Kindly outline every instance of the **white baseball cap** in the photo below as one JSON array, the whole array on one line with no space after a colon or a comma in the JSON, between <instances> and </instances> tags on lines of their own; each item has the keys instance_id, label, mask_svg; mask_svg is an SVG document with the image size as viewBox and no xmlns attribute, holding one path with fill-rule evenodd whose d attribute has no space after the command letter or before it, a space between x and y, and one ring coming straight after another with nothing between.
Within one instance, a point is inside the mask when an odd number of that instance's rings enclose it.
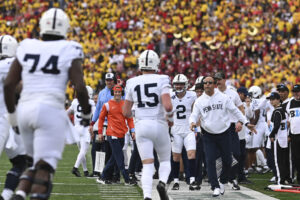
<instances>
[{"instance_id":1,"label":"white baseball cap","mask_svg":"<svg viewBox=\"0 0 300 200\"><path fill-rule=\"evenodd\" d=\"M114 74L112 73L106 73L105 78L106 79L114 79Z\"/></svg>"}]
</instances>

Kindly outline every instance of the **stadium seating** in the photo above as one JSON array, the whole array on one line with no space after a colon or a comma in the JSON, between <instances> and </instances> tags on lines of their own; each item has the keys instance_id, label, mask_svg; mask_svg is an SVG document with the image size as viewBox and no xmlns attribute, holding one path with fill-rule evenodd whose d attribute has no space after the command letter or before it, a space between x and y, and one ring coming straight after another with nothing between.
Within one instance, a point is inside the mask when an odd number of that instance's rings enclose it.
<instances>
[{"instance_id":1,"label":"stadium seating","mask_svg":"<svg viewBox=\"0 0 300 200\"><path fill-rule=\"evenodd\" d=\"M28 37L38 37L38 18L43 11L49 7L63 7L70 17L71 29L68 37L79 42L83 45L85 56L84 65L85 82L96 90L103 86L102 74L110 70L116 72L120 78L126 79L137 74L137 56L143 49L152 49L158 52L162 58L160 73L166 73L172 77L178 73L184 73L189 77L191 86L199 75L207 75L223 69L227 76L233 79L233 83L237 88L241 85L248 87L254 84L261 86L264 91L270 91L278 82L286 82L290 88L292 84L299 83L300 59L300 4L298 0L269 0L265 1L253 0L233 0L229 1L211 0L167 0L163 1L147 0L120 0L116 1L98 0L67 1L59 0L48 1L40 0L35 1L9 0L0 3L1 15L0 32L14 35L19 41ZM73 92L71 85L67 90L68 98L73 99Z\"/></svg>"}]
</instances>

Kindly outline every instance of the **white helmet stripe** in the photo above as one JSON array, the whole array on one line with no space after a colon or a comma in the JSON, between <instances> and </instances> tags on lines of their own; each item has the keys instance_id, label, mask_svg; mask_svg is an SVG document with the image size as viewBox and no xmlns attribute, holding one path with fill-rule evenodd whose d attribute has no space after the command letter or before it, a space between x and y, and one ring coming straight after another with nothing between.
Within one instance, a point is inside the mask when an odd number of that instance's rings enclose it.
<instances>
[{"instance_id":1,"label":"white helmet stripe","mask_svg":"<svg viewBox=\"0 0 300 200\"><path fill-rule=\"evenodd\" d=\"M148 59L149 51L148 49L146 56L146 61L145 66L148 66Z\"/></svg>"},{"instance_id":2,"label":"white helmet stripe","mask_svg":"<svg viewBox=\"0 0 300 200\"><path fill-rule=\"evenodd\" d=\"M57 9L55 9L53 21L52 27L53 31L55 29L56 19Z\"/></svg>"},{"instance_id":3,"label":"white helmet stripe","mask_svg":"<svg viewBox=\"0 0 300 200\"><path fill-rule=\"evenodd\" d=\"M2 54L2 43L5 36L2 36L0 42L0 54Z\"/></svg>"}]
</instances>

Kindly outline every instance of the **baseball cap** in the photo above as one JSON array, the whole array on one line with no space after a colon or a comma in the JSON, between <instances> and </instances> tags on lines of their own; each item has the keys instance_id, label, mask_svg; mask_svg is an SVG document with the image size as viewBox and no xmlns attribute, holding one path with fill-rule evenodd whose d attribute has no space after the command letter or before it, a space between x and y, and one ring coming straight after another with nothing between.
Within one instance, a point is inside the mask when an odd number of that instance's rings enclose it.
<instances>
[{"instance_id":1,"label":"baseball cap","mask_svg":"<svg viewBox=\"0 0 300 200\"><path fill-rule=\"evenodd\" d=\"M292 92L299 92L300 90L300 85L298 84L297 84L293 86Z\"/></svg>"},{"instance_id":2,"label":"baseball cap","mask_svg":"<svg viewBox=\"0 0 300 200\"><path fill-rule=\"evenodd\" d=\"M243 95L248 96L249 93L248 92L247 88L243 87L241 87L237 89L237 92L240 93L245 94Z\"/></svg>"},{"instance_id":3,"label":"baseball cap","mask_svg":"<svg viewBox=\"0 0 300 200\"><path fill-rule=\"evenodd\" d=\"M222 72L217 72L214 76L215 79L225 79L225 74Z\"/></svg>"},{"instance_id":4,"label":"baseball cap","mask_svg":"<svg viewBox=\"0 0 300 200\"><path fill-rule=\"evenodd\" d=\"M275 92L273 92L266 98L271 100L274 99L279 99L280 101L280 97L279 93Z\"/></svg>"},{"instance_id":5,"label":"baseball cap","mask_svg":"<svg viewBox=\"0 0 300 200\"><path fill-rule=\"evenodd\" d=\"M289 91L288 87L284 84L278 84L276 87L278 92L279 91L288 91L289 93Z\"/></svg>"},{"instance_id":6,"label":"baseball cap","mask_svg":"<svg viewBox=\"0 0 300 200\"><path fill-rule=\"evenodd\" d=\"M108 79L114 79L114 74L112 73L106 73L105 77L106 81Z\"/></svg>"}]
</instances>

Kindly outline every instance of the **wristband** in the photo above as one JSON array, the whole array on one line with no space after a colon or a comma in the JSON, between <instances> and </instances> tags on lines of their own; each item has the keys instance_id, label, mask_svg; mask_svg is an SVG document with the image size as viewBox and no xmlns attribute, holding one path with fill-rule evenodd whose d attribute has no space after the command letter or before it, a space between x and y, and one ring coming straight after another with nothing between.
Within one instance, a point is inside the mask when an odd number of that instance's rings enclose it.
<instances>
[{"instance_id":1,"label":"wristband","mask_svg":"<svg viewBox=\"0 0 300 200\"><path fill-rule=\"evenodd\" d=\"M96 123L94 121L91 121L90 125L92 126Z\"/></svg>"},{"instance_id":2,"label":"wristband","mask_svg":"<svg viewBox=\"0 0 300 200\"><path fill-rule=\"evenodd\" d=\"M135 128L131 128L130 131L130 133L135 132Z\"/></svg>"}]
</instances>

